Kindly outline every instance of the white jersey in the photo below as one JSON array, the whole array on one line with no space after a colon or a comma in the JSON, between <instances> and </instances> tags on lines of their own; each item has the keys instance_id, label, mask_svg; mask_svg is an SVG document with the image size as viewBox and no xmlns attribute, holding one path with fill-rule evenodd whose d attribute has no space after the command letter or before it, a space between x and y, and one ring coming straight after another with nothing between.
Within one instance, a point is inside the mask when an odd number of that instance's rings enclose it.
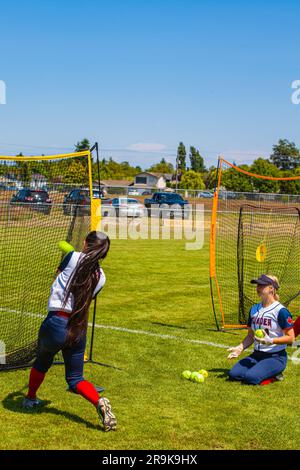
<instances>
[{"instance_id":1,"label":"white jersey","mask_svg":"<svg viewBox=\"0 0 300 470\"><path fill-rule=\"evenodd\" d=\"M77 265L79 259L81 255L85 256L80 252L72 251L64 257L61 264L58 268L60 273L56 278L51 287L51 291L50 296L48 300L48 311L63 311L69 313L71 313L73 309L74 299L71 293L65 305L63 308L63 303L65 294L65 290L67 283L69 279L73 273ZM104 286L106 279L103 269L99 267L99 275L100 275L98 283L94 291L93 296L97 295Z\"/></svg>"},{"instance_id":2,"label":"white jersey","mask_svg":"<svg viewBox=\"0 0 300 470\"><path fill-rule=\"evenodd\" d=\"M293 327L293 322L291 314L280 302L276 301L268 307L263 307L261 303L253 305L250 311L248 322L248 327L251 327L254 333L258 329L264 329L271 339L277 338L285 335L283 330L288 329ZM286 348L286 344L272 344L268 345L262 344L255 340L254 347L255 351L258 351L272 353L281 351Z\"/></svg>"}]
</instances>

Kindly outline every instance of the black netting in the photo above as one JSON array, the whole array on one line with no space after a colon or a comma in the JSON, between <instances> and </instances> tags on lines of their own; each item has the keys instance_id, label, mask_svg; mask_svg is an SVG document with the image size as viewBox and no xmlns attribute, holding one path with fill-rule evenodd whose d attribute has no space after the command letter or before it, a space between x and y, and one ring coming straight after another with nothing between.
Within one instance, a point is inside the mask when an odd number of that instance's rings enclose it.
<instances>
[{"instance_id":1,"label":"black netting","mask_svg":"<svg viewBox=\"0 0 300 470\"><path fill-rule=\"evenodd\" d=\"M0 370L31 365L35 357L37 335L41 323L47 312L47 302L54 277L63 255L58 246L59 240L67 240L79 251L82 247L83 241L90 228L90 206L86 157L76 157L66 160L62 159L56 162L13 162L0 160L0 322ZM82 190L83 199L66 200L66 196L74 190ZM26 202L17 196L24 188L29 191Z\"/></svg>"},{"instance_id":2,"label":"black netting","mask_svg":"<svg viewBox=\"0 0 300 470\"><path fill-rule=\"evenodd\" d=\"M265 179L261 176L241 173L240 169L221 159L218 186L216 193L211 228L211 265L211 289L215 318L217 326L228 327L238 327L246 323L249 311L251 305L258 302L255 286L250 284L250 280L264 273L272 274L278 277L281 285L279 293L281 302L289 307L292 313L298 314L300 305L300 296L297 295L300 288L300 246L299 221L300 197L296 195L280 194L279 189L284 182ZM240 187L246 188L248 192L239 192Z\"/></svg>"},{"instance_id":3,"label":"black netting","mask_svg":"<svg viewBox=\"0 0 300 470\"><path fill-rule=\"evenodd\" d=\"M255 279L263 273L269 273L274 275L278 278L280 286L280 301L287 306L292 302L291 309L299 309L299 300L297 296L300 286L300 226L299 219L300 213L298 208L288 207L262 207L245 204L240 208L237 250L237 261L239 292L239 323L245 323L251 306L258 301L255 287L250 283L251 279Z\"/></svg>"}]
</instances>

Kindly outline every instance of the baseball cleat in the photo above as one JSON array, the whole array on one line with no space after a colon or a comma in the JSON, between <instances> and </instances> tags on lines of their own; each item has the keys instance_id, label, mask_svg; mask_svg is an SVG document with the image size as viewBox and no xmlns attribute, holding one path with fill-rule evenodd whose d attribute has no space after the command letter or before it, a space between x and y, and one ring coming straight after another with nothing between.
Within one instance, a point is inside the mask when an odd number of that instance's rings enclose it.
<instances>
[{"instance_id":1,"label":"baseball cleat","mask_svg":"<svg viewBox=\"0 0 300 470\"><path fill-rule=\"evenodd\" d=\"M42 405L43 402L37 398L33 399L28 398L30 397L25 397L22 404L22 408L24 409L31 410L36 408Z\"/></svg>"},{"instance_id":2,"label":"baseball cleat","mask_svg":"<svg viewBox=\"0 0 300 470\"><path fill-rule=\"evenodd\" d=\"M97 408L98 414L102 422L105 431L115 430L116 429L117 421L115 416L112 411L110 403L108 399L103 397L99 399Z\"/></svg>"}]
</instances>

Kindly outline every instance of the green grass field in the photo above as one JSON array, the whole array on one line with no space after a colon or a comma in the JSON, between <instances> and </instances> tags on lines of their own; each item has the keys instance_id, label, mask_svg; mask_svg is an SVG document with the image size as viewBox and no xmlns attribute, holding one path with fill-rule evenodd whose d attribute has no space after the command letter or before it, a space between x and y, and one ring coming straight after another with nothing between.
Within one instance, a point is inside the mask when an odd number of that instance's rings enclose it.
<instances>
[{"instance_id":1,"label":"green grass field","mask_svg":"<svg viewBox=\"0 0 300 470\"><path fill-rule=\"evenodd\" d=\"M94 353L94 359L121 368L121 371L92 364L85 365L85 378L105 387L105 395L110 399L118 420L117 432L102 433L94 407L79 396L66 392L63 366L53 366L37 395L47 403L39 412L23 412L20 405L27 387L29 370L0 373L1 393L0 421L1 449L222 449L300 449L299 406L300 367L289 361L284 381L264 387L251 387L227 381L227 373L233 363L227 360L226 346L238 345L245 333L240 331L222 333L215 330L210 298L208 264L208 232L204 249L197 251L185 251L185 242L177 240L112 240L110 253L104 264L107 280L106 286L98 300ZM206 368L210 375L203 384L195 384L180 378L184 369L196 370Z\"/></svg>"}]
</instances>

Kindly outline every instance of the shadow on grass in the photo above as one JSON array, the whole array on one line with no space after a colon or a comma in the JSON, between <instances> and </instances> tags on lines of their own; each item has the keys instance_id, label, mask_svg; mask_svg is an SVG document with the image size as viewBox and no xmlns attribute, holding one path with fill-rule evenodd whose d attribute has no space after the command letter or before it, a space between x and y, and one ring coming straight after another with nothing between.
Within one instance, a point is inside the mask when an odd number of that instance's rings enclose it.
<instances>
[{"instance_id":1,"label":"shadow on grass","mask_svg":"<svg viewBox=\"0 0 300 470\"><path fill-rule=\"evenodd\" d=\"M62 411L53 407L47 408L48 405L52 402L48 400L44 400L42 406L33 410L26 410L22 408L22 403L24 398L24 394L19 391L8 394L2 401L3 407L7 410L24 414L50 414L64 417L65 418L78 424L84 424L87 428L92 429L99 429L99 427L84 419L74 414L67 412Z\"/></svg>"},{"instance_id":2,"label":"shadow on grass","mask_svg":"<svg viewBox=\"0 0 300 470\"><path fill-rule=\"evenodd\" d=\"M152 324L166 327L174 328L183 329L187 329L187 327L183 326L169 324L158 322L151 322Z\"/></svg>"},{"instance_id":3,"label":"shadow on grass","mask_svg":"<svg viewBox=\"0 0 300 470\"><path fill-rule=\"evenodd\" d=\"M229 381L229 376L228 374L230 369L218 368L214 368L212 369L208 369L209 372L215 373L216 377L219 378L227 378Z\"/></svg>"},{"instance_id":4,"label":"shadow on grass","mask_svg":"<svg viewBox=\"0 0 300 470\"><path fill-rule=\"evenodd\" d=\"M223 334L231 335L236 336L238 335L238 331L242 331L240 330L219 330L216 328L206 328L206 331L208 331Z\"/></svg>"}]
</instances>

